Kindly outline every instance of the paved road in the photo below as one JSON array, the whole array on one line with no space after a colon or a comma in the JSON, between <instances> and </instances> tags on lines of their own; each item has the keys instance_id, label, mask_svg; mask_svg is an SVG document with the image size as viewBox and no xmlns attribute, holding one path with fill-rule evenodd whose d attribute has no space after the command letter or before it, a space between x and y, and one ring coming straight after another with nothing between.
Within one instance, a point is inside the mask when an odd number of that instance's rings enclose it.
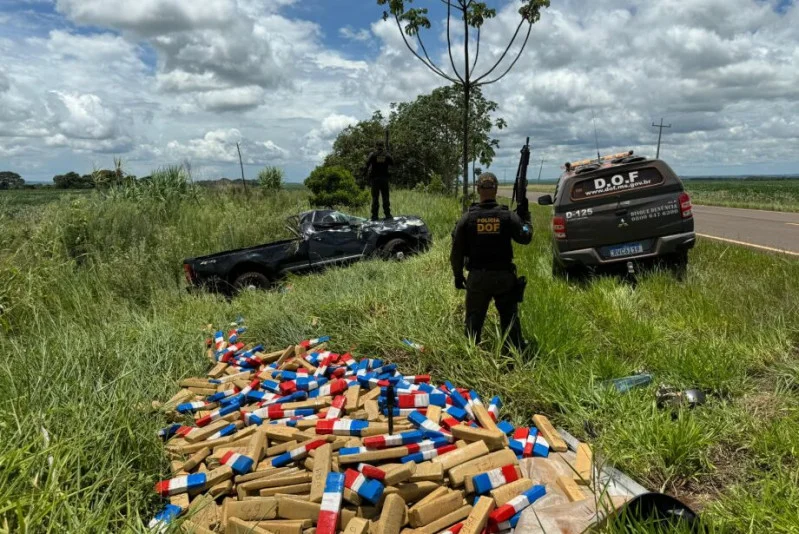
<instances>
[{"instance_id":1,"label":"paved road","mask_svg":"<svg viewBox=\"0 0 799 534\"><path fill-rule=\"evenodd\" d=\"M745 209L695 205L694 211L696 231L699 236L716 240L773 252L779 252L799 256L799 213L790 213ZM543 193L529 192L530 203L535 203ZM510 197L511 189L500 188L500 195Z\"/></svg>"}]
</instances>

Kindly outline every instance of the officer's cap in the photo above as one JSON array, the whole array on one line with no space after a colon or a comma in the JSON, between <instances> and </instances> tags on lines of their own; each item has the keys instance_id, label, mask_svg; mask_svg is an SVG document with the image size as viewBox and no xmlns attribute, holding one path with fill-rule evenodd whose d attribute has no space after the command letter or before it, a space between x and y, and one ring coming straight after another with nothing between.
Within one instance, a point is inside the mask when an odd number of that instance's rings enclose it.
<instances>
[{"instance_id":1,"label":"officer's cap","mask_svg":"<svg viewBox=\"0 0 799 534\"><path fill-rule=\"evenodd\" d=\"M482 173L478 178L477 183L477 187L480 189L497 189L498 185L498 179L494 174L490 172Z\"/></svg>"}]
</instances>

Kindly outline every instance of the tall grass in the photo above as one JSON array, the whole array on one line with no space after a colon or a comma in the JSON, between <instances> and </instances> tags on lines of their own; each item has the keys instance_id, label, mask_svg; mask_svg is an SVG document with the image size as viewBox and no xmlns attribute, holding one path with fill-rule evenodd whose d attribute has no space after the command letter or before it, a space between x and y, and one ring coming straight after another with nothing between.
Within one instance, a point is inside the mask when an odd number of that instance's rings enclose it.
<instances>
[{"instance_id":1,"label":"tall grass","mask_svg":"<svg viewBox=\"0 0 799 534\"><path fill-rule=\"evenodd\" d=\"M5 393L0 416L0 526L14 531L99 532L139 530L159 504L151 485L168 467L154 433L166 421L147 410L151 400L170 397L177 378L203 372L202 328L244 315L250 328L247 337L277 347L318 334L332 335L336 350L352 349L360 356L381 355L401 364L405 372L426 372L504 398L504 414L522 424L535 412L545 412L650 488L666 490L705 507L707 520L720 530L790 532L799 513L795 490L799 456L799 386L796 373L799 336L799 261L703 241L692 254L688 280L680 285L667 273L646 274L635 289L612 277L581 287L550 279L548 212L534 208L536 235L532 246L517 248L517 264L530 281L521 316L526 336L538 344L537 356L529 361L500 354L496 316L491 312L484 347L473 347L462 336L463 295L453 288L448 260L450 233L460 211L454 199L402 192L393 195L397 213L421 214L429 224L436 240L431 252L403 263L371 262L290 280L284 292L246 294L231 301L215 295L186 294L180 266L182 258L284 237L283 218L307 208L306 193L286 192L242 194L210 192L168 200L104 197L100 193L57 201L30 217L10 219L0 250L0 347L0 389ZM641 371L653 372L658 383L705 389L710 402L697 410L661 410L654 403L654 386L620 395L599 386L600 381ZM405 336L424 344L424 352L412 352L399 342Z\"/></svg>"}]
</instances>

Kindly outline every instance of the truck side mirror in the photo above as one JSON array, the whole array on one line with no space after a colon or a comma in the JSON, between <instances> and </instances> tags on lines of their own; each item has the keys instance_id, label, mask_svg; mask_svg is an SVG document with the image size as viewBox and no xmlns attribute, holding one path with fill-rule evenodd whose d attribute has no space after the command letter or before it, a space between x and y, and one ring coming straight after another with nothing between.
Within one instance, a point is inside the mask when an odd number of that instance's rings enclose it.
<instances>
[{"instance_id":1,"label":"truck side mirror","mask_svg":"<svg viewBox=\"0 0 799 534\"><path fill-rule=\"evenodd\" d=\"M553 200L551 195L547 194L548 195L543 195L538 198L538 204L542 206L548 206L553 204Z\"/></svg>"}]
</instances>

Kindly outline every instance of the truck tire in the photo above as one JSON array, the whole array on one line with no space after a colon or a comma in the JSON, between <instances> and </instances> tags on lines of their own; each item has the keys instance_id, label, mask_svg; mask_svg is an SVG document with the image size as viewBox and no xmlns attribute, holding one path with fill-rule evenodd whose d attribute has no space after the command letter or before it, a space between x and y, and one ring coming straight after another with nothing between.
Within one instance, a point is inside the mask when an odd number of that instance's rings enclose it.
<instances>
[{"instance_id":1,"label":"truck tire","mask_svg":"<svg viewBox=\"0 0 799 534\"><path fill-rule=\"evenodd\" d=\"M668 255L666 258L668 268L670 269L678 281L684 281L687 274L688 262L688 251L681 251Z\"/></svg>"},{"instance_id":2,"label":"truck tire","mask_svg":"<svg viewBox=\"0 0 799 534\"><path fill-rule=\"evenodd\" d=\"M237 291L250 291L269 288L271 285L271 281L267 276L260 272L250 271L242 274L237 277L234 283L234 285Z\"/></svg>"},{"instance_id":3,"label":"truck tire","mask_svg":"<svg viewBox=\"0 0 799 534\"><path fill-rule=\"evenodd\" d=\"M386 244L382 246L379 253L382 258L388 260L402 261L408 257L412 251L412 250L408 242L400 238L390 239Z\"/></svg>"},{"instance_id":4,"label":"truck tire","mask_svg":"<svg viewBox=\"0 0 799 534\"><path fill-rule=\"evenodd\" d=\"M567 269L553 258L552 263L552 274L553 278L558 279L566 279L568 274Z\"/></svg>"},{"instance_id":5,"label":"truck tire","mask_svg":"<svg viewBox=\"0 0 799 534\"><path fill-rule=\"evenodd\" d=\"M559 279L567 281L575 281L580 282L585 278L586 274L585 268L577 267L567 267L562 265L553 258L552 265L552 275L554 279Z\"/></svg>"}]
</instances>

